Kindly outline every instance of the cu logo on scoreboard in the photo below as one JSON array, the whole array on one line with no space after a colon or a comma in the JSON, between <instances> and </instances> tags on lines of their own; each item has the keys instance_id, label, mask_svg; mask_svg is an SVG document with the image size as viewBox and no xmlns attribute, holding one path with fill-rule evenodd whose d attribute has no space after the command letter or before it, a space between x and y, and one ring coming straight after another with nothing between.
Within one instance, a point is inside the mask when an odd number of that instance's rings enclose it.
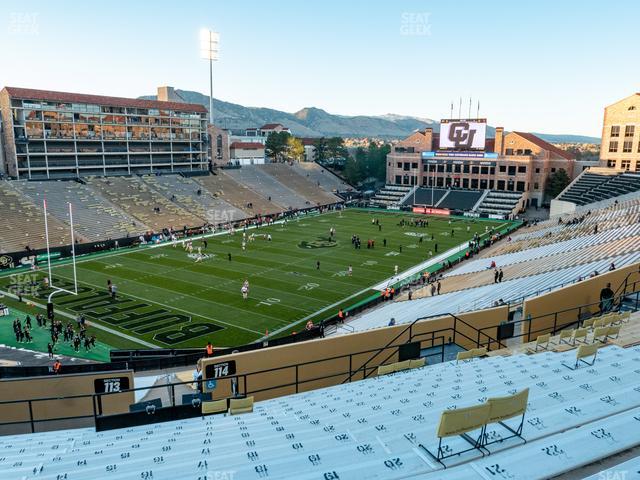
<instances>
[{"instance_id":1,"label":"cu logo on scoreboard","mask_svg":"<svg viewBox=\"0 0 640 480\"><path fill-rule=\"evenodd\" d=\"M471 129L469 122L455 122L450 125L448 138L454 145L457 148L472 148L474 138L476 133L476 129Z\"/></svg>"}]
</instances>

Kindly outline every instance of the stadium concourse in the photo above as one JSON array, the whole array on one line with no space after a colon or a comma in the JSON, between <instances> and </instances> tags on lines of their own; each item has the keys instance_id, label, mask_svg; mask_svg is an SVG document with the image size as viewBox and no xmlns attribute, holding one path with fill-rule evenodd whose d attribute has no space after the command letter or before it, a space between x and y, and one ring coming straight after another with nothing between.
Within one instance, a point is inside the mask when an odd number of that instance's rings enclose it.
<instances>
[{"instance_id":1,"label":"stadium concourse","mask_svg":"<svg viewBox=\"0 0 640 480\"><path fill-rule=\"evenodd\" d=\"M473 258L442 274L437 280L440 284L439 295L431 286L419 281L413 283L397 301L385 303L377 308L352 317L348 320L349 329L339 329L340 334L386 326L393 317L397 324L413 322L416 318L447 313L456 313L487 308L500 304L520 304L525 298L536 296L623 266L631 265L640 261L640 196L634 199L578 214L554 218L523 229Z\"/></svg>"}]
</instances>

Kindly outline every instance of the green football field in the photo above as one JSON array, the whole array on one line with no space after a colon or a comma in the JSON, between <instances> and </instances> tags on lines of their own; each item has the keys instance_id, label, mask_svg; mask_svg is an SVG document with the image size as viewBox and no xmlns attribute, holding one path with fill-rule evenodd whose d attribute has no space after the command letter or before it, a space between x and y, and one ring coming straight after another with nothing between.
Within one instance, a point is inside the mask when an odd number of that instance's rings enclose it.
<instances>
[{"instance_id":1,"label":"green football field","mask_svg":"<svg viewBox=\"0 0 640 480\"><path fill-rule=\"evenodd\" d=\"M268 333L274 335L302 329L308 319L318 321L336 314L339 307L346 307L374 294L371 287L393 276L396 264L401 272L429 258L429 251L440 253L466 242L476 233L485 235L485 228L506 227L509 222L453 218L429 217L407 214L349 210L319 215L310 215L282 224L247 230L247 249L242 249L243 231L208 237L206 249L202 240L193 240L194 254L200 246L206 258L198 263L180 246L142 247L79 258L77 264L79 295L56 294L52 299L57 312L63 311L75 315L83 313L89 321L107 327L110 332L101 337L121 336L116 343L118 347L142 347L131 339L161 347L203 347L209 339L217 347L233 346L254 341ZM72 289L72 266L67 263L53 266L54 285ZM18 275L0 277L0 288L11 291L22 278ZM428 227L399 226L400 220L410 221L414 218L428 220ZM40 287L33 298L43 305L49 292ZM108 279L117 286L117 299L111 299L107 291ZM242 299L241 288L246 279L249 283L249 299ZM360 236L362 247L356 251L351 241L353 235ZM329 241L329 228L336 230L335 241ZM367 239L375 240L375 248L367 249ZM255 241L248 241L250 234L256 235ZM378 218L381 228L371 222ZM350 264L354 274L347 274Z\"/></svg>"}]
</instances>

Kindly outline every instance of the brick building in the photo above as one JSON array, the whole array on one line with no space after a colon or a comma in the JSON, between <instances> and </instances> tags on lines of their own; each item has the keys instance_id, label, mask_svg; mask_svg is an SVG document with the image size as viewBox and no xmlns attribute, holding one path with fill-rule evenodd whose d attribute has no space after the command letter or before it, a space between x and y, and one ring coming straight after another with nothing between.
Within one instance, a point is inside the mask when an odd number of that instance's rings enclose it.
<instances>
[{"instance_id":1,"label":"brick building","mask_svg":"<svg viewBox=\"0 0 640 480\"><path fill-rule=\"evenodd\" d=\"M486 138L484 150L467 151L439 150L439 135L430 128L416 132L394 145L387 157L387 184L445 187L522 192L527 205L540 205L545 201L544 192L549 175L563 168L571 178L578 175L573 155L552 145L533 134L522 132L513 132L505 133L503 127L496 127L495 138Z\"/></svg>"},{"instance_id":2,"label":"brick building","mask_svg":"<svg viewBox=\"0 0 640 480\"><path fill-rule=\"evenodd\" d=\"M601 166L624 171L640 172L640 92L634 94L606 107L604 114L601 148L600 156Z\"/></svg>"},{"instance_id":3,"label":"brick building","mask_svg":"<svg viewBox=\"0 0 640 480\"><path fill-rule=\"evenodd\" d=\"M4 146L4 158L0 170L11 177L33 179L60 178L72 178L90 175L114 175L208 170L207 133L207 110L201 105L167 101L157 101L6 87L0 91L0 114L2 118L2 138Z\"/></svg>"}]
</instances>

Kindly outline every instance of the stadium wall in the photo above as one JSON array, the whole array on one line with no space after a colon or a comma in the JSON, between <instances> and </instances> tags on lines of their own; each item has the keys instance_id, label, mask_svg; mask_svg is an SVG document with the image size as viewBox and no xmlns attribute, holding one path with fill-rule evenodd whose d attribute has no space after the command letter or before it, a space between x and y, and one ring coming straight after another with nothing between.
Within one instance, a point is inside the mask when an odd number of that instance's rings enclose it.
<instances>
[{"instance_id":1,"label":"stadium wall","mask_svg":"<svg viewBox=\"0 0 640 480\"><path fill-rule=\"evenodd\" d=\"M554 327L554 321L557 325L569 324L579 320L579 315L589 314L595 314L599 312L600 291L610 282L613 292L622 293L617 291L629 275L629 282L640 281L640 262L605 273L559 289L547 294L524 301L523 314L524 321L523 332L529 332L529 323L528 319L531 315L531 334L522 336L523 343L535 340L538 335L544 334L552 331Z\"/></svg>"},{"instance_id":2,"label":"stadium wall","mask_svg":"<svg viewBox=\"0 0 640 480\"><path fill-rule=\"evenodd\" d=\"M367 371L375 370L378 365L398 362L398 345L405 344L410 341L421 341L421 349L453 341L454 326L458 333L454 342L467 349L476 347L479 328L484 328L494 339L499 324L508 318L508 306L500 307L457 315L461 321L456 321L452 315L416 322L409 331L407 324L336 336L261 350L245 352L207 359L203 359L203 370L207 381L207 365L233 362L240 392L254 396L257 401L335 385L349 379L348 372L357 370L367 363ZM231 378L217 379L212 391L214 399L228 398L232 393ZM352 380L361 380L365 374L361 371L352 376ZM480 342L488 341L485 336ZM394 346L386 347L390 342Z\"/></svg>"},{"instance_id":3,"label":"stadium wall","mask_svg":"<svg viewBox=\"0 0 640 480\"><path fill-rule=\"evenodd\" d=\"M100 373L77 374L2 380L0 382L0 416L2 423L21 422L15 425L1 425L0 430L3 434L31 432L29 409L33 410L33 418L37 421L48 420L35 423L35 431L54 430L60 428L72 428L69 420L60 420L69 417L86 416L90 418L80 420L75 426L93 426L94 404L92 394L96 393L95 380L123 377L128 378L130 388L134 388L133 371L128 370ZM134 391L105 395L101 397L102 414L107 415L129 412L129 405L135 403ZM51 400L33 401L30 406L28 402L14 403L1 403L19 400L32 400L51 397ZM68 397L90 395L79 398Z\"/></svg>"}]
</instances>

